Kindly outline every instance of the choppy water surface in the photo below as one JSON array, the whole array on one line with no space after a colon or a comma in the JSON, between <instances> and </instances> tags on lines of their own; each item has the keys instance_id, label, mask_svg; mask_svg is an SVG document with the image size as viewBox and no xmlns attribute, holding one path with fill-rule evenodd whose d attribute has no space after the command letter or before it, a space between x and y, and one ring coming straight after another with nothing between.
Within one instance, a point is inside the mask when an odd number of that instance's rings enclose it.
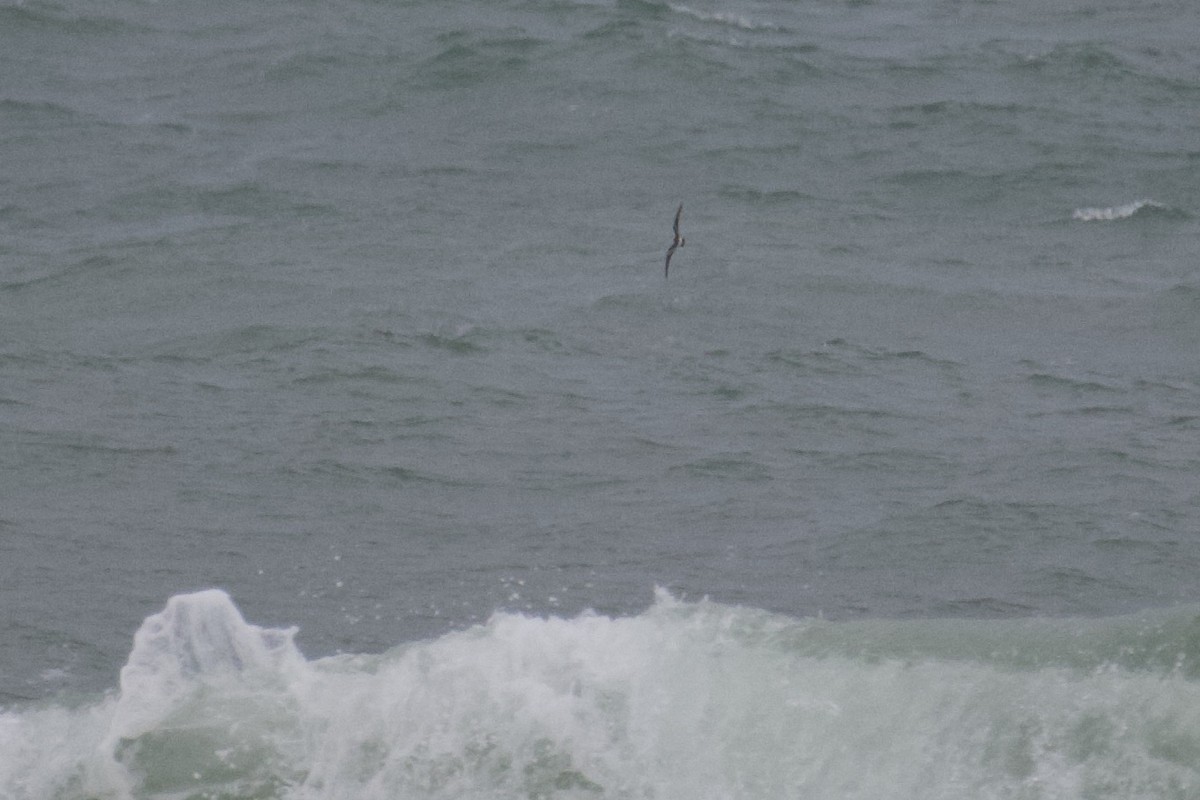
<instances>
[{"instance_id":1,"label":"choppy water surface","mask_svg":"<svg viewBox=\"0 0 1200 800\"><path fill-rule=\"evenodd\" d=\"M1200 20L1193 4L648 2L26 3L0 5L0 742L0 795L16 797L1071 797L1190 796L1196 792L1194 636L1200 532L1200 195ZM673 210L683 201L685 246L661 274Z\"/></svg>"}]
</instances>

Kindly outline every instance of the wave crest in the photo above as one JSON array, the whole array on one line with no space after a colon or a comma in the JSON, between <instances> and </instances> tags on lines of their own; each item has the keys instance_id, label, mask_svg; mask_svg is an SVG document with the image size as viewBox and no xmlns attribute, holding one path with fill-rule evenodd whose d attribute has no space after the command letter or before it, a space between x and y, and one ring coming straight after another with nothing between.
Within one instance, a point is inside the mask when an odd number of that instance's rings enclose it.
<instances>
[{"instance_id":1,"label":"wave crest","mask_svg":"<svg viewBox=\"0 0 1200 800\"><path fill-rule=\"evenodd\" d=\"M1165 210L1168 206L1149 199L1142 199L1127 204L1113 207L1092 207L1075 209L1072 215L1072 219L1082 221L1110 221L1130 218L1144 209L1151 210Z\"/></svg>"},{"instance_id":2,"label":"wave crest","mask_svg":"<svg viewBox=\"0 0 1200 800\"><path fill-rule=\"evenodd\" d=\"M812 798L994 798L1019 796L1033 784L1060 798L1158 796L1166 785L1189 797L1200 791L1195 720L1200 719L1200 615L1196 608L1111 620L917 621L827 622L708 602L683 602L660 590L647 612L622 619L590 613L567 619L497 613L484 625L377 654L304 660L292 644L294 629L263 629L247 623L226 593L214 590L173 598L139 630L117 694L89 707L0 712L0 796L16 800L118 798L145 800L212 797L290 800L520 798L656 797L665 800Z\"/></svg>"}]
</instances>

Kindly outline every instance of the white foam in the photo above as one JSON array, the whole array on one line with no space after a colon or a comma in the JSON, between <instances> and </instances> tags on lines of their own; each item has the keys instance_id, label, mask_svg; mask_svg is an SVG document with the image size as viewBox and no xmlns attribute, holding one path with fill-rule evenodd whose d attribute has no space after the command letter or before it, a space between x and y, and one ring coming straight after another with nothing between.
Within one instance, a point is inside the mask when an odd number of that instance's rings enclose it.
<instances>
[{"instance_id":1,"label":"white foam","mask_svg":"<svg viewBox=\"0 0 1200 800\"><path fill-rule=\"evenodd\" d=\"M1129 218L1144 208L1162 208L1166 206L1149 199L1142 199L1120 206L1104 208L1084 208L1076 209L1072 215L1073 219L1083 221L1109 221Z\"/></svg>"},{"instance_id":2,"label":"white foam","mask_svg":"<svg viewBox=\"0 0 1200 800\"><path fill-rule=\"evenodd\" d=\"M170 598L163 612L147 617L135 635L133 649L120 674L120 700L113 726L113 736L121 738L133 738L154 727L197 687L209 682L296 671L305 662L292 642L297 629L271 630L247 624L229 596L223 591L214 589Z\"/></svg>"},{"instance_id":3,"label":"white foam","mask_svg":"<svg viewBox=\"0 0 1200 800\"><path fill-rule=\"evenodd\" d=\"M1110 665L1089 655L1076 667L1069 661L1097 646L1121 655L1131 643L1151 654L1189 646L1195 611L1152 625L1099 623L1095 635L1039 623L998 629L994 623L827 623L708 603L683 603L660 591L649 611L626 619L587 614L569 620L498 613L485 625L377 655L338 656L306 662L292 645L292 632L248 625L224 592L176 596L139 630L117 694L83 708L51 708L0 713L0 795L4 800L239 797L334 800L656 797L662 800L789 798L995 798L1028 795L1093 798L1198 794L1200 782L1191 758L1200 717L1200 684L1178 671ZM1015 653L1010 661L995 663L979 653ZM1166 639L1144 644L1146 631Z\"/></svg>"},{"instance_id":4,"label":"white foam","mask_svg":"<svg viewBox=\"0 0 1200 800\"><path fill-rule=\"evenodd\" d=\"M726 25L730 25L745 30L775 30L776 26L770 24L754 22L743 16L725 12L707 12L696 10L684 4L668 4L672 11L686 15L703 22L713 22Z\"/></svg>"}]
</instances>

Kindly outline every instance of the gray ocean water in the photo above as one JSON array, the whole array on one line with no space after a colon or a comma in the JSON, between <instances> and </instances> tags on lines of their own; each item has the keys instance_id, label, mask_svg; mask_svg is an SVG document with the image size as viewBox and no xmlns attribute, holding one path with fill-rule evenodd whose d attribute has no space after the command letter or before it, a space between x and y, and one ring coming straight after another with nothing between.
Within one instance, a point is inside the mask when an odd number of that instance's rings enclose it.
<instances>
[{"instance_id":1,"label":"gray ocean water","mask_svg":"<svg viewBox=\"0 0 1200 800\"><path fill-rule=\"evenodd\" d=\"M1200 797L1200 7L1192 2L916 0L597 0L226 2L29 0L0 6L0 798L873 798ZM662 268L677 204L686 245Z\"/></svg>"}]
</instances>

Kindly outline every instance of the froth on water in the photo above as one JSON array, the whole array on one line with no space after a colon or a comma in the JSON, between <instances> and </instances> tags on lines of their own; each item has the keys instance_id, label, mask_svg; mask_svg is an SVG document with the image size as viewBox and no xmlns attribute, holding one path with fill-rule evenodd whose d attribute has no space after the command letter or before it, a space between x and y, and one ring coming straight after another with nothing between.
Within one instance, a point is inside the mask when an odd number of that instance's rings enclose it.
<instances>
[{"instance_id":1,"label":"froth on water","mask_svg":"<svg viewBox=\"0 0 1200 800\"><path fill-rule=\"evenodd\" d=\"M116 691L90 704L9 710L0 717L0 795L12 798L554 798L936 798L1192 796L1198 790L1200 687L1196 680L1196 609L1153 618L1014 623L920 622L827 623L706 602L683 603L661 591L647 612L623 619L587 614L566 620L497 612L485 625L375 655L343 655L308 661L292 643L293 630L264 629L246 622L227 594L214 590L175 597L139 629Z\"/></svg>"}]
</instances>

